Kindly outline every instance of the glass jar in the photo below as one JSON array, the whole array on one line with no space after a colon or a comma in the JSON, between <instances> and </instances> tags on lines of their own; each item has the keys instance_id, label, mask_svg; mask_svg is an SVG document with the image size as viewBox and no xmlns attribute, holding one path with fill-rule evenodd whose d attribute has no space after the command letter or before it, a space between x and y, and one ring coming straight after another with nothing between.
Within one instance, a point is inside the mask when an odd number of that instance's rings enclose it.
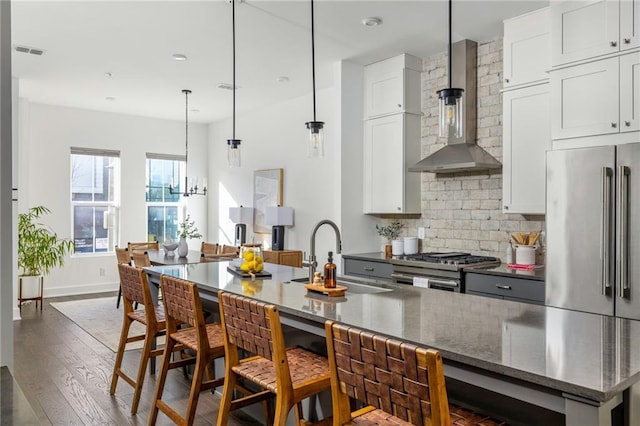
<instances>
[{"instance_id":1,"label":"glass jar","mask_svg":"<svg viewBox=\"0 0 640 426\"><path fill-rule=\"evenodd\" d=\"M248 273L257 273L263 271L263 263L262 248L260 243L255 244L248 244L242 245L240 253L241 264L240 265L240 271Z\"/></svg>"}]
</instances>

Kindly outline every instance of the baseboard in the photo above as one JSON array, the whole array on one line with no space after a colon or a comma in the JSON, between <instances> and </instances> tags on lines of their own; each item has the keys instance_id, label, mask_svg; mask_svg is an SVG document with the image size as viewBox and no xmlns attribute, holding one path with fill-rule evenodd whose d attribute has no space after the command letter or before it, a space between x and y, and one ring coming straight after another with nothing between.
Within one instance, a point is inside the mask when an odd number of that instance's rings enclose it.
<instances>
[{"instance_id":1,"label":"baseboard","mask_svg":"<svg viewBox=\"0 0 640 426\"><path fill-rule=\"evenodd\" d=\"M59 287L47 288L45 282L44 297L46 298L78 295L96 293L100 293L117 291L119 287L119 282L108 282L110 283L88 284L76 286Z\"/></svg>"},{"instance_id":2,"label":"baseboard","mask_svg":"<svg viewBox=\"0 0 640 426\"><path fill-rule=\"evenodd\" d=\"M13 307L13 319L14 321L18 320L22 320L21 319L20 309L17 307Z\"/></svg>"}]
</instances>

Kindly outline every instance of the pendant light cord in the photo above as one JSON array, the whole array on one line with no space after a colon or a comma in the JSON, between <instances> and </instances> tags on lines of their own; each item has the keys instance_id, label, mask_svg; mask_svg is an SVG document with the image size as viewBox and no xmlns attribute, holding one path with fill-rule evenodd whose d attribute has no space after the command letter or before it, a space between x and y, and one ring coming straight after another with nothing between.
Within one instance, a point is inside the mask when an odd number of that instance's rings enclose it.
<instances>
[{"instance_id":1,"label":"pendant light cord","mask_svg":"<svg viewBox=\"0 0 640 426\"><path fill-rule=\"evenodd\" d=\"M232 62L233 66L232 87L233 110L232 127L232 139L235 140L236 138L235 134L236 124L236 52L235 29L235 0L232 0Z\"/></svg>"},{"instance_id":2,"label":"pendant light cord","mask_svg":"<svg viewBox=\"0 0 640 426\"><path fill-rule=\"evenodd\" d=\"M184 90L185 96L185 169L188 163L188 95L190 91L188 90Z\"/></svg>"},{"instance_id":3,"label":"pendant light cord","mask_svg":"<svg viewBox=\"0 0 640 426\"><path fill-rule=\"evenodd\" d=\"M313 95L313 121L316 122L316 92L315 69L315 49L314 26L314 2L315 1L311 0L311 38L312 44L311 48L312 56L312 73Z\"/></svg>"},{"instance_id":4,"label":"pendant light cord","mask_svg":"<svg viewBox=\"0 0 640 426\"><path fill-rule=\"evenodd\" d=\"M452 0L449 0L448 10L449 12L448 20L449 20L448 36L449 40L448 49L448 84L449 88L452 88Z\"/></svg>"}]
</instances>

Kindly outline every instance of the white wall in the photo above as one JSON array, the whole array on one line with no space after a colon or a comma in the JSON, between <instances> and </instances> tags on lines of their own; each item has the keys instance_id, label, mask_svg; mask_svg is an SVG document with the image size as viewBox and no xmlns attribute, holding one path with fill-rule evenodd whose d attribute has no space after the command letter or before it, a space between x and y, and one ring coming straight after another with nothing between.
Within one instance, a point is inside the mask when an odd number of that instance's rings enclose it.
<instances>
[{"instance_id":1,"label":"white wall","mask_svg":"<svg viewBox=\"0 0 640 426\"><path fill-rule=\"evenodd\" d=\"M209 200L209 239L214 242L229 243L233 241L234 224L228 219L228 207L242 205L253 206L253 170L279 168L284 168L284 204L295 209L294 226L285 230L285 248L309 253L310 235L315 225L322 219L332 219L341 230L344 253L378 251L381 247L374 227L379 219L362 215L362 66L342 62L336 64L334 70L334 86L317 92L317 119L325 122L325 158L307 158L307 131L304 123L313 119L311 94L259 110L237 115L236 134L242 141L242 168L230 169L226 162L226 140L231 136L231 119L213 123L210 127L210 174L217 183ZM335 251L336 244L333 230L326 225L318 230L316 238L316 252L319 266L324 265L328 251ZM250 223L248 229L248 240L262 241L265 247L271 247L271 234L253 234ZM339 256L336 261L340 268Z\"/></svg>"},{"instance_id":2,"label":"white wall","mask_svg":"<svg viewBox=\"0 0 640 426\"><path fill-rule=\"evenodd\" d=\"M20 111L22 116L20 121L21 133L19 159L19 184L20 192L19 209L22 213L32 206L44 205L53 212L43 221L62 237L71 237L70 176L70 147L120 150L121 171L120 246L130 241L146 241L145 176L146 152L184 155L184 121L163 120L32 103L23 99ZM73 256L66 261L64 268L54 270L45 280L45 296L54 296L116 290L118 282L115 254L107 255ZM207 140L207 125L189 123L189 154L188 175L206 176ZM189 197L187 201L188 211L196 221L196 225L203 235L207 234L206 208L207 200L202 197ZM190 240L191 248L199 248L200 241ZM100 276L100 268L105 268L106 276Z\"/></svg>"}]
</instances>

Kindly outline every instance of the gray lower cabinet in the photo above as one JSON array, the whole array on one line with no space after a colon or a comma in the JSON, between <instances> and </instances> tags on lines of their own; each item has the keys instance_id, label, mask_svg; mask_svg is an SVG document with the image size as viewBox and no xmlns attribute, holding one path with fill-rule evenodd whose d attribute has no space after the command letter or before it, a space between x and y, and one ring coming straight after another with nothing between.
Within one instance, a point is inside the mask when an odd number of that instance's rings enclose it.
<instances>
[{"instance_id":1,"label":"gray lower cabinet","mask_svg":"<svg viewBox=\"0 0 640 426\"><path fill-rule=\"evenodd\" d=\"M344 274L348 275L364 277L374 279L382 279L391 281L391 275L393 271L393 267L390 263L382 261L365 260L343 257L344 265Z\"/></svg>"},{"instance_id":2,"label":"gray lower cabinet","mask_svg":"<svg viewBox=\"0 0 640 426\"><path fill-rule=\"evenodd\" d=\"M466 293L495 298L535 304L544 305L545 297L545 286L544 281L503 276L467 272L465 275L465 283Z\"/></svg>"}]
</instances>

